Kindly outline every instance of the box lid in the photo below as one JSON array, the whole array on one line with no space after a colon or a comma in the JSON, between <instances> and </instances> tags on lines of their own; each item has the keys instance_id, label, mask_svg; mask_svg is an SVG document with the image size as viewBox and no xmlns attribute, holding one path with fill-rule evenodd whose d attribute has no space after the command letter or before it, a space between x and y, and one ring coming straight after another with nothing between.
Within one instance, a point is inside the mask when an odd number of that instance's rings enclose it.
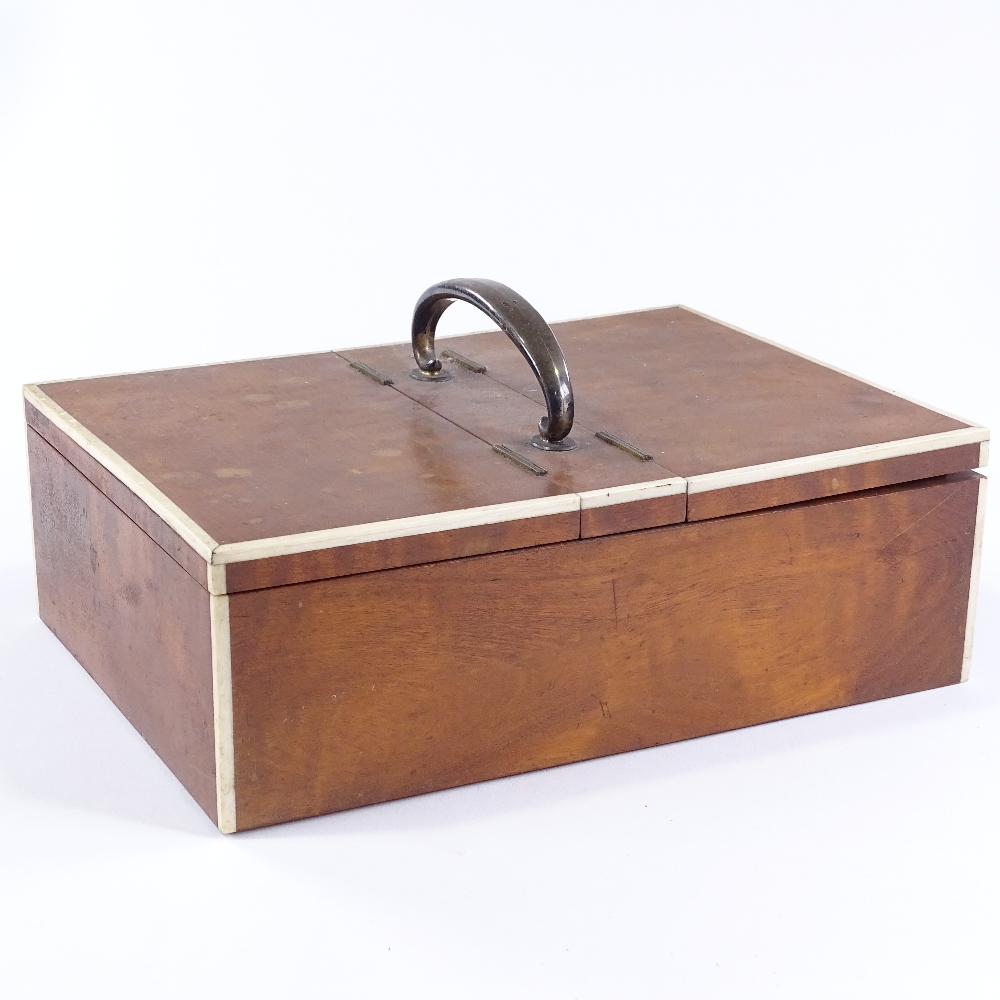
<instances>
[{"instance_id":1,"label":"box lid","mask_svg":"<svg viewBox=\"0 0 1000 1000\"><path fill-rule=\"evenodd\" d=\"M698 520L983 467L987 461L989 429L925 405L684 306L552 324L571 366L578 418L588 425L616 432L652 454L657 462L686 478L688 497L687 520ZM498 331L449 339L449 347L485 365L491 377L537 401L539 388Z\"/></svg>"},{"instance_id":2,"label":"box lid","mask_svg":"<svg viewBox=\"0 0 1000 1000\"><path fill-rule=\"evenodd\" d=\"M437 286L437 315L416 317L411 343L26 386L27 422L215 594L231 592L710 518L984 466L988 430L919 404L683 307L556 324L557 353L546 355L509 330L511 291L494 283L472 282L487 298L477 303L506 329L440 341L439 371L413 379L414 356L433 357L433 328L447 303L464 295L461 282ZM561 447L567 438L540 442L534 424L565 425L567 400L558 398L558 346L562 351L574 450L539 450L531 443ZM521 299L516 317L523 333L525 310L544 323Z\"/></svg>"}]
</instances>

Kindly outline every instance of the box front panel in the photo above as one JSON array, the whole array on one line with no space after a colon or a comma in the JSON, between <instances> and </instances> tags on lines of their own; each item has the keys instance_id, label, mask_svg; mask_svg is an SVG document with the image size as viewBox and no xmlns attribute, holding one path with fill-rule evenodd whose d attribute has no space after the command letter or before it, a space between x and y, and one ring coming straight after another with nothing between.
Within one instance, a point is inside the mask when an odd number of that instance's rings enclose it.
<instances>
[{"instance_id":1,"label":"box front panel","mask_svg":"<svg viewBox=\"0 0 1000 1000\"><path fill-rule=\"evenodd\" d=\"M980 478L966 474L735 517L233 595L230 599L237 824L244 829L948 684L960 680Z\"/></svg>"}]
</instances>

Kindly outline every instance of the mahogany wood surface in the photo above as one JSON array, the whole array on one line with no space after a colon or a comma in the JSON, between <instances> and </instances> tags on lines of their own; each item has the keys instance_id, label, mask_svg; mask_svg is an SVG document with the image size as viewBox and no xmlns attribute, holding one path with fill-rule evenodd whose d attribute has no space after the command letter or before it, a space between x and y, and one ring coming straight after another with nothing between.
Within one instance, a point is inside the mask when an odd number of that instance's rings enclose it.
<instances>
[{"instance_id":1,"label":"mahogany wood surface","mask_svg":"<svg viewBox=\"0 0 1000 1000\"><path fill-rule=\"evenodd\" d=\"M960 680L980 476L964 474L724 518L239 594L230 597L237 826L243 829L943 685Z\"/></svg>"},{"instance_id":2,"label":"mahogany wood surface","mask_svg":"<svg viewBox=\"0 0 1000 1000\"><path fill-rule=\"evenodd\" d=\"M499 332L448 339L447 345L487 365L486 375L448 361L453 380L435 385L410 379L413 359L408 344L47 384L43 390L134 467L219 543L235 543L720 471L960 428L968 426L679 307L554 325L570 361L577 398L576 452L539 452L528 444L543 410L535 377L511 343ZM586 511L578 518L581 537L713 517L975 467L979 448L971 445L692 493L686 508L675 497ZM234 590L384 569L571 538L568 518L558 515L539 524L527 519L236 563L226 570ZM205 587L204 560L131 491L29 404L29 423ZM646 463L594 437L597 430L611 430L656 456ZM491 445L505 444L548 471L538 477L495 453ZM389 374L394 384L383 387L349 367L348 361L362 361Z\"/></svg>"},{"instance_id":3,"label":"mahogany wood surface","mask_svg":"<svg viewBox=\"0 0 1000 1000\"><path fill-rule=\"evenodd\" d=\"M582 509L580 513L580 537L585 538L668 525L684 521L686 516L687 494L675 494L646 500L639 500L598 507Z\"/></svg>"},{"instance_id":4,"label":"mahogany wood surface","mask_svg":"<svg viewBox=\"0 0 1000 1000\"><path fill-rule=\"evenodd\" d=\"M58 452L29 427L28 436L40 617L89 673L214 821L216 814L215 757L209 595L186 571Z\"/></svg>"},{"instance_id":5,"label":"mahogany wood surface","mask_svg":"<svg viewBox=\"0 0 1000 1000\"><path fill-rule=\"evenodd\" d=\"M580 492L671 478L679 474L660 463L643 461L595 437L595 429L576 419L571 436L578 448L568 452L545 452L532 447L529 439L538 432L538 421L546 412L544 405L486 375L475 373L446 358L444 364L453 377L445 383L430 383L409 378L414 362L410 343L340 352L345 358L362 361L392 375L399 391L488 443L506 445L523 454L548 471L548 477L561 493ZM506 346L531 377L530 369L507 338L503 337Z\"/></svg>"},{"instance_id":6,"label":"mahogany wood surface","mask_svg":"<svg viewBox=\"0 0 1000 1000\"><path fill-rule=\"evenodd\" d=\"M979 465L980 444L962 446L793 476L701 492L691 492L687 498L687 520L700 520L840 494L969 470Z\"/></svg>"},{"instance_id":7,"label":"mahogany wood surface","mask_svg":"<svg viewBox=\"0 0 1000 1000\"><path fill-rule=\"evenodd\" d=\"M232 592L409 565L580 538L580 514L576 512L529 518L368 543L338 546L290 555L232 563L226 567L226 592ZM25 406L27 422L180 564L201 586L206 587L207 563L131 490L26 401ZM675 520L683 520L683 513L674 511ZM655 523L672 523L659 519Z\"/></svg>"},{"instance_id":8,"label":"mahogany wood surface","mask_svg":"<svg viewBox=\"0 0 1000 1000\"><path fill-rule=\"evenodd\" d=\"M197 553L138 496L27 401L25 401L26 423L43 438L173 558L202 586L206 587L207 569L205 560Z\"/></svg>"},{"instance_id":9,"label":"mahogany wood surface","mask_svg":"<svg viewBox=\"0 0 1000 1000\"><path fill-rule=\"evenodd\" d=\"M969 426L781 348L735 330L682 307L667 308L551 324L568 360L574 390L577 419L588 427L617 433L646 450L658 463L686 477L943 432ZM441 341L448 347L486 366L488 375L534 400L542 399L531 371L503 332L491 331Z\"/></svg>"},{"instance_id":10,"label":"mahogany wood surface","mask_svg":"<svg viewBox=\"0 0 1000 1000\"><path fill-rule=\"evenodd\" d=\"M323 353L46 384L40 388L154 484L219 543L239 542L555 495L566 492L554 476L531 476L494 452L485 443L389 386L382 386L354 370L337 354Z\"/></svg>"}]
</instances>

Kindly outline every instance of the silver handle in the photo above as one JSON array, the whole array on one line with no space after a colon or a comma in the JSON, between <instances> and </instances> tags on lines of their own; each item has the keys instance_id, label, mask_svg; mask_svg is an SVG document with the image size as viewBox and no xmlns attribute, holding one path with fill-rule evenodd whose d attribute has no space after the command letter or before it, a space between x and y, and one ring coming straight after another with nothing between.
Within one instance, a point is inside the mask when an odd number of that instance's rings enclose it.
<instances>
[{"instance_id":1,"label":"silver handle","mask_svg":"<svg viewBox=\"0 0 1000 1000\"><path fill-rule=\"evenodd\" d=\"M530 366L541 387L548 414L539 421L538 434L531 439L531 445L543 450L564 451L577 447L568 436L574 421L573 392L565 357L553 333L543 318L528 302L507 286L488 279L453 279L435 284L422 293L414 309L412 329L412 347L417 366L411 377L426 381L448 381L452 376L444 370L435 352L435 331L441 316L451 303L457 300L473 305L487 315L511 339Z\"/></svg>"}]
</instances>

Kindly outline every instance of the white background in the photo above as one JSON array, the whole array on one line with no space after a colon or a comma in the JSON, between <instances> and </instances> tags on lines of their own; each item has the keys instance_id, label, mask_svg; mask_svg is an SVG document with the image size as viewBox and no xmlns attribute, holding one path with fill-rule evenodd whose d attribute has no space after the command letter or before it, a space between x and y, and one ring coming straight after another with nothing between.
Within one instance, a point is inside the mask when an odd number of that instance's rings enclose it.
<instances>
[{"instance_id":1,"label":"white background","mask_svg":"<svg viewBox=\"0 0 1000 1000\"><path fill-rule=\"evenodd\" d=\"M423 287L448 276L491 276L516 287L551 321L682 302L975 421L1000 426L996 370L1000 309L1000 7L995 3L536 3L0 4L0 505L0 994L12 997L997 997L1000 888L1000 535L996 492L988 522L971 684L227 838L221 835L35 615L20 383L407 339L411 305ZM442 330L482 328L473 310L455 306Z\"/></svg>"}]
</instances>

